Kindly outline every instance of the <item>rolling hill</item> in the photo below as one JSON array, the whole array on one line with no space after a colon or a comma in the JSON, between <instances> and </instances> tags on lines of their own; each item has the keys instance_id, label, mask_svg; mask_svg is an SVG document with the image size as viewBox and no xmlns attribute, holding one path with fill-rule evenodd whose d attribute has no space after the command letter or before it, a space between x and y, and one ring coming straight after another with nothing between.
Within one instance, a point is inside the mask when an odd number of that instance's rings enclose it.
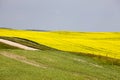
<instances>
[{"instance_id":1,"label":"rolling hill","mask_svg":"<svg viewBox=\"0 0 120 80\"><path fill-rule=\"evenodd\" d=\"M119 55L120 45L120 33L118 32L81 32L59 31L50 31L46 32L34 31L18 30L8 29L0 29L0 36L9 37L16 37L26 39L42 45L50 47L54 49L65 51L74 52L78 53L91 54L95 55L108 57L116 59L120 59L120 53Z\"/></svg>"}]
</instances>

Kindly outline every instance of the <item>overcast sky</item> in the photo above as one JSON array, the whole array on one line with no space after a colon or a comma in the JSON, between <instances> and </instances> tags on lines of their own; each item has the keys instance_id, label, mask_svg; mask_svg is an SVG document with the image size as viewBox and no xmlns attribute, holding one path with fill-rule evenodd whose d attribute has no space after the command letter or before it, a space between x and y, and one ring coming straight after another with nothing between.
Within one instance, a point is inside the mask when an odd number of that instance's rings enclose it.
<instances>
[{"instance_id":1,"label":"overcast sky","mask_svg":"<svg viewBox=\"0 0 120 80\"><path fill-rule=\"evenodd\" d=\"M120 1L118 0L0 0L0 27L5 27L21 29L31 29L50 30L65 30L84 31L120 31Z\"/></svg>"}]
</instances>

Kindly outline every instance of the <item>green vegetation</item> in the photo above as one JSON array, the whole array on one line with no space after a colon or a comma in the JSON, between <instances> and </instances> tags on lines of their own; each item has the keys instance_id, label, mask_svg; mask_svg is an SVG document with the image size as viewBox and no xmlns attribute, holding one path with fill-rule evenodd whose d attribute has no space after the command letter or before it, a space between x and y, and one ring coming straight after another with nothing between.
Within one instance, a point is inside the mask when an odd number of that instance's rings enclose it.
<instances>
[{"instance_id":1,"label":"green vegetation","mask_svg":"<svg viewBox=\"0 0 120 80\"><path fill-rule=\"evenodd\" d=\"M16 50L6 50L6 52L13 53L22 56L26 57L26 58L37 62L46 66L48 67L45 69L40 68L36 67L23 63L20 62L9 58L3 57L5 56L0 55L0 66L1 64L0 71L0 80L119 80L120 78L120 67L116 65L111 65L106 63L106 64L101 61L98 60L90 57L88 56L79 55L79 56L74 54L70 54L66 52L56 51L49 51L51 50L45 51L34 51Z\"/></svg>"}]
</instances>

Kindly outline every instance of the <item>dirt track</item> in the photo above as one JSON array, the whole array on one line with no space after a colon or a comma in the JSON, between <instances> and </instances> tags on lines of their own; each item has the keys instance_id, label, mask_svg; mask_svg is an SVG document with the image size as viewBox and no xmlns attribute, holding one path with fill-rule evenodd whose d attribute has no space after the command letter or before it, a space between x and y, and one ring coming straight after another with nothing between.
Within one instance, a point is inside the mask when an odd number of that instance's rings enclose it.
<instances>
[{"instance_id":1,"label":"dirt track","mask_svg":"<svg viewBox=\"0 0 120 80\"><path fill-rule=\"evenodd\" d=\"M47 68L45 65L38 63L32 60L30 60L23 56L19 56L19 55L6 52L0 52L0 55L13 59L21 62L24 63L37 67L44 68L44 69Z\"/></svg>"},{"instance_id":2,"label":"dirt track","mask_svg":"<svg viewBox=\"0 0 120 80\"><path fill-rule=\"evenodd\" d=\"M21 49L28 50L37 50L39 49L32 48L18 43L7 40L4 39L0 39L0 43L1 42L8 45L16 47Z\"/></svg>"}]
</instances>

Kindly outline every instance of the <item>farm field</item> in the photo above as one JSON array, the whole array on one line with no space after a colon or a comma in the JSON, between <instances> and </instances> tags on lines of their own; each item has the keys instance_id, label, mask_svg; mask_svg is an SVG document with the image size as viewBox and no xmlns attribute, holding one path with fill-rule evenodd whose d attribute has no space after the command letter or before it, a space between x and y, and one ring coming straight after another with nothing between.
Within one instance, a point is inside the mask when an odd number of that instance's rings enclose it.
<instances>
[{"instance_id":1,"label":"farm field","mask_svg":"<svg viewBox=\"0 0 120 80\"><path fill-rule=\"evenodd\" d=\"M39 43L38 41L34 42L34 40L26 39L31 37L24 38L20 37L19 36L25 31L18 30L14 30L13 32L18 32L20 31L21 34L12 36L12 35L10 31L9 34L11 34L11 35L1 34L4 36L0 36L0 39L3 39L11 41L37 49L39 49L40 50L33 51L27 50L23 50L18 47L15 47L11 45L0 42L0 80L119 80L120 78L120 69L119 60L107 58L108 57L92 56L91 57L90 53L85 53L69 51L68 49L68 51L60 49L60 51L58 48L54 49L54 47L48 46L49 45ZM58 32L58 30L56 34L56 32L50 32L49 33L54 34L64 35L63 34L63 32ZM59 45L64 46L63 41L67 41L68 39L69 38L64 36L65 40L62 40L62 43L60 44ZM69 43L70 46L69 47L73 46L74 47L76 46L76 42L74 41L74 45L70 45L73 44L73 43ZM48 34L48 32L38 32L38 33L42 35L43 33L45 34L43 35ZM31 31L26 31L24 32L29 32L26 34L31 34ZM45 39L51 39L49 35L49 37ZM66 34L68 35L68 31L67 33L64 32L64 34ZM53 40L56 40L55 37L53 37ZM69 35L73 33L74 32L70 32ZM40 40L40 37L36 38ZM51 40L52 44L54 43ZM5 29L4 29L5 31L7 30ZM33 31L32 31L33 33L35 32ZM36 30L35 33L37 33ZM48 42L50 43L51 42L47 41ZM56 45L57 47L58 45L58 44ZM32 38L33 39L34 35Z\"/></svg>"},{"instance_id":2,"label":"farm field","mask_svg":"<svg viewBox=\"0 0 120 80\"><path fill-rule=\"evenodd\" d=\"M120 59L120 53L119 55L120 51L119 52L120 48L120 33L118 32L74 32L70 31L72 32L64 31L50 31L46 32L40 31L34 31L20 30L4 29L0 29L0 36L9 37L15 37L27 39L33 41L42 45L43 45L53 48L64 51L75 52L79 54L80 53L90 54L102 56L108 57L116 59Z\"/></svg>"}]
</instances>

